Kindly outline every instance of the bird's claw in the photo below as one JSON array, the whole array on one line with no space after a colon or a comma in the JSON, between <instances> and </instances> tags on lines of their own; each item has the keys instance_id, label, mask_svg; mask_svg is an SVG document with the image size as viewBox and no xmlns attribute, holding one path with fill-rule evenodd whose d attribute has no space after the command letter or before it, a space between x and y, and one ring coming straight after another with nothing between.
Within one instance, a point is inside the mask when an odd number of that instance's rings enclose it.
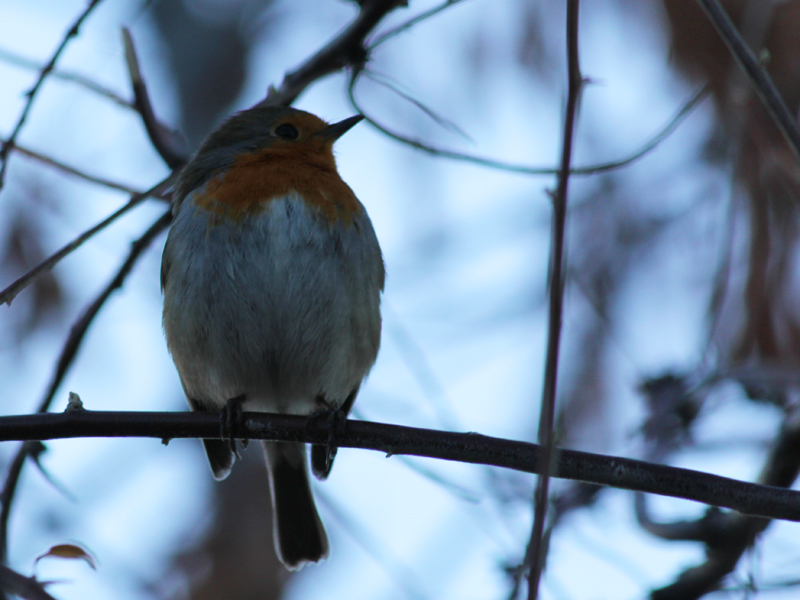
<instances>
[{"instance_id":1,"label":"bird's claw","mask_svg":"<svg viewBox=\"0 0 800 600\"><path fill-rule=\"evenodd\" d=\"M242 439L242 445L246 447L247 438L242 438L241 432L244 428L244 419L242 407L245 400L245 395L243 394L228 400L226 404L220 412L221 430L221 438L229 443L231 451L238 460L241 456L237 444L237 439Z\"/></svg>"},{"instance_id":2,"label":"bird's claw","mask_svg":"<svg viewBox=\"0 0 800 600\"><path fill-rule=\"evenodd\" d=\"M318 479L323 480L327 478L331 470L333 462L338 450L336 443L337 437L345 431L347 416L342 408L329 405L312 415L313 422L322 422L327 430L327 441L325 445L319 444L312 445L311 454L311 463L312 471Z\"/></svg>"}]
</instances>

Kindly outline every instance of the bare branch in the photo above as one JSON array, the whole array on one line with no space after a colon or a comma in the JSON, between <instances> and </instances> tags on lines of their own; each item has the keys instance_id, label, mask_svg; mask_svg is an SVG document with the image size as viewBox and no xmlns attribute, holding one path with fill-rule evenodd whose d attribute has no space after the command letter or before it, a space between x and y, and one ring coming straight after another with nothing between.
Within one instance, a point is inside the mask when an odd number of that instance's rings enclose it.
<instances>
[{"instance_id":1,"label":"bare branch","mask_svg":"<svg viewBox=\"0 0 800 600\"><path fill-rule=\"evenodd\" d=\"M539 167L509 163L493 159L435 147L392 130L368 114L355 98L354 88L361 73L356 72L351 80L348 91L351 104L356 111L365 116L365 120L378 130L394 140L434 156L467 162L475 165L511 172L532 175L558 175L558 169L551 167ZM651 152L676 130L679 126L709 94L710 90L709 86L704 86L689 99L664 126L642 147L626 157L612 161L583 167L570 168L570 175L585 176L609 172L633 164Z\"/></svg>"},{"instance_id":2,"label":"bare branch","mask_svg":"<svg viewBox=\"0 0 800 600\"><path fill-rule=\"evenodd\" d=\"M14 496L17 484L26 460L39 442L29 441L22 444L17 452L9 467L2 494L0 494L0 533L0 564L4 563L7 557L8 545L8 524L10 513L10 506ZM4 596L0 596L4 600Z\"/></svg>"},{"instance_id":3,"label":"bare branch","mask_svg":"<svg viewBox=\"0 0 800 600\"><path fill-rule=\"evenodd\" d=\"M410 19L398 26L379 36L369 44L368 51L370 51L384 43L390 39L406 31L417 24L434 16L440 12L462 1L463 0L446 0L445 2L422 13Z\"/></svg>"},{"instance_id":4,"label":"bare branch","mask_svg":"<svg viewBox=\"0 0 800 600\"><path fill-rule=\"evenodd\" d=\"M92 183L130 194L134 194L141 195L143 192L109 180L91 175L42 154L15 144L11 150L27 157L52 167L58 170ZM5 143L1 139L0 143Z\"/></svg>"},{"instance_id":5,"label":"bare branch","mask_svg":"<svg viewBox=\"0 0 800 600\"><path fill-rule=\"evenodd\" d=\"M110 100L115 103L123 107L136 110L134 104L122 97L114 91L79 73L64 70L52 69L50 73L51 78L74 83ZM43 65L35 61L3 48L0 48L0 60L13 65L32 70L39 71L43 69Z\"/></svg>"},{"instance_id":6,"label":"bare branch","mask_svg":"<svg viewBox=\"0 0 800 600\"><path fill-rule=\"evenodd\" d=\"M669 522L657 522L650 516L647 506L646 496L638 492L635 496L634 508L638 524L650 534L665 540L674 541L692 541L705 543L713 546L718 545L720 540L728 538L725 534L729 531L725 517L718 509L712 508L701 518L693 520L685 520Z\"/></svg>"},{"instance_id":7,"label":"bare branch","mask_svg":"<svg viewBox=\"0 0 800 600\"><path fill-rule=\"evenodd\" d=\"M352 65L359 66L366 62L368 53L364 46L364 39L380 21L387 14L397 7L404 4L404 0L374 0L370 2L364 2L357 18L333 40L295 70L286 74L282 83L278 88L270 88L267 97L258 105L291 105L310 84L327 75Z\"/></svg>"},{"instance_id":8,"label":"bare branch","mask_svg":"<svg viewBox=\"0 0 800 600\"><path fill-rule=\"evenodd\" d=\"M132 37L128 29L123 27L122 31L125 55L135 99L135 107L141 116L150 140L154 148L170 168L177 169L185 164L190 155L184 138L179 132L168 127L160 122L155 115L144 80L142 76Z\"/></svg>"},{"instance_id":9,"label":"bare branch","mask_svg":"<svg viewBox=\"0 0 800 600\"><path fill-rule=\"evenodd\" d=\"M0 146L0 191L4 185L4 181L10 150L15 144L18 136L27 118L37 94L45 80L54 68L55 64L71 39L77 35L81 25L95 7L99 4L100 0L90 0L89 4L83 12L67 32L59 46L47 64L41 69L39 77L31 90L27 92L28 100L8 140Z\"/></svg>"},{"instance_id":10,"label":"bare branch","mask_svg":"<svg viewBox=\"0 0 800 600\"><path fill-rule=\"evenodd\" d=\"M18 573L3 565L0 565L0 590L10 593L25 600L54 600L56 599L45 591L42 584L33 577L26 577Z\"/></svg>"},{"instance_id":11,"label":"bare branch","mask_svg":"<svg viewBox=\"0 0 800 600\"><path fill-rule=\"evenodd\" d=\"M563 135L561 163L558 178L558 185L553 198L553 213L549 292L549 307L547 345L545 368L538 434L541 452L535 496L535 515L529 546L530 565L528 599L535 600L538 596L538 590L546 554L543 539L549 492L549 480L556 458L554 450L554 426L557 379L563 310L564 272L564 248L568 184L575 125L579 100L583 84L583 78L580 70L578 29L579 17L579 0L569 0L567 4L566 29L568 68L568 95Z\"/></svg>"},{"instance_id":12,"label":"bare branch","mask_svg":"<svg viewBox=\"0 0 800 600\"><path fill-rule=\"evenodd\" d=\"M692 95L664 126L661 130L657 133L638 150L624 158L613 161L585 167L574 167L569 174L582 176L598 174L620 169L637 161L647 155L669 137L688 116L709 96L711 89L709 85L705 85Z\"/></svg>"},{"instance_id":13,"label":"bare branch","mask_svg":"<svg viewBox=\"0 0 800 600\"><path fill-rule=\"evenodd\" d=\"M760 65L757 59L740 34L718 0L697 0L704 10L719 34L743 70L751 80L757 93L794 153L796 158L800 159L800 130L795 118L788 109L771 78Z\"/></svg>"},{"instance_id":14,"label":"bare branch","mask_svg":"<svg viewBox=\"0 0 800 600\"><path fill-rule=\"evenodd\" d=\"M111 215L79 236L14 282L0 293L0 303L10 304L19 293L34 282L37 278L54 267L58 262L78 248L86 241L146 199L151 196L158 197L172 185L175 173L143 194L134 195L131 200Z\"/></svg>"},{"instance_id":15,"label":"bare branch","mask_svg":"<svg viewBox=\"0 0 800 600\"><path fill-rule=\"evenodd\" d=\"M750 483L710 474L631 459L560 449L552 476L618 488L686 499L734 510L747 515L800 522L800 492L787 489ZM220 414L204 412L131 412L78 410L68 412L0 417L0 441L61 439L83 437L148 437L167 441L180 438L220 439ZM337 429L335 440L337 446L381 451L389 455L402 454L501 467L534 474L539 472L540 447L535 444L490 437L474 433L458 433L360 421L348 420L341 432ZM262 413L244 413L242 433L245 438L325 444L329 442L330 431L324 421L300 416Z\"/></svg>"},{"instance_id":16,"label":"bare branch","mask_svg":"<svg viewBox=\"0 0 800 600\"><path fill-rule=\"evenodd\" d=\"M469 135L454 122L439 114L419 100L400 88L399 84L386 75L380 74L367 68L362 69L362 74L377 84L388 89L420 110L441 127L457 134L469 141L473 141Z\"/></svg>"}]
</instances>

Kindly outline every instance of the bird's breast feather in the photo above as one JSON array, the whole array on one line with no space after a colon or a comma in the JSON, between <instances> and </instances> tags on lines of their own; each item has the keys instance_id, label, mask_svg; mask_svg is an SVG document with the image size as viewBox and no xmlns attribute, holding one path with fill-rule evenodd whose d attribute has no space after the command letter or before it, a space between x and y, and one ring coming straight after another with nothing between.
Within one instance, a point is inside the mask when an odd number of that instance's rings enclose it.
<instances>
[{"instance_id":1,"label":"bird's breast feather","mask_svg":"<svg viewBox=\"0 0 800 600\"><path fill-rule=\"evenodd\" d=\"M228 169L212 178L191 196L195 205L216 215L236 221L240 221L248 216L264 211L272 201L295 193L331 223L342 221L349 225L363 209L350 187L342 180L337 171L320 164L282 157L276 158L264 151L242 156Z\"/></svg>"}]
</instances>

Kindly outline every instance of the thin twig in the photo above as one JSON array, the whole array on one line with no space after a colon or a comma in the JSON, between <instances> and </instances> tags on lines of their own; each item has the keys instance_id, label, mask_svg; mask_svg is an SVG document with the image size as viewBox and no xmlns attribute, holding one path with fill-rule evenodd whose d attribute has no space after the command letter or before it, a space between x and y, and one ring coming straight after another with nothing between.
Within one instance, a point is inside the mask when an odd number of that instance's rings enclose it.
<instances>
[{"instance_id":1,"label":"thin twig","mask_svg":"<svg viewBox=\"0 0 800 600\"><path fill-rule=\"evenodd\" d=\"M14 457L9 467L4 485L2 494L0 494L0 564L6 561L8 545L8 524L10 513L10 505L15 492L16 486L27 458L31 452L34 444L40 443L35 441L26 441L21 446ZM0 596L4 600L5 596Z\"/></svg>"},{"instance_id":2,"label":"thin twig","mask_svg":"<svg viewBox=\"0 0 800 600\"><path fill-rule=\"evenodd\" d=\"M757 58L742 37L718 0L697 0L741 67L753 83L757 93L794 153L796 158L800 159L800 130L795 117L787 108L777 88L768 74L761 66Z\"/></svg>"},{"instance_id":3,"label":"thin twig","mask_svg":"<svg viewBox=\"0 0 800 600\"><path fill-rule=\"evenodd\" d=\"M0 592L8 592L21 599L26 600L55 600L55 598L45 591L43 584L39 582L33 577L27 577L20 574L3 565L0 565Z\"/></svg>"},{"instance_id":4,"label":"thin twig","mask_svg":"<svg viewBox=\"0 0 800 600\"><path fill-rule=\"evenodd\" d=\"M108 217L79 236L14 282L0 293L0 304L6 303L10 305L16 296L43 274L51 269L61 260L79 247L90 238L149 197L160 197L172 183L175 176L174 174L169 177L142 194L134 194L130 201Z\"/></svg>"},{"instance_id":5,"label":"thin twig","mask_svg":"<svg viewBox=\"0 0 800 600\"><path fill-rule=\"evenodd\" d=\"M530 563L528 600L536 600L545 559L544 534L549 492L549 481L555 459L554 450L554 425L558 364L563 314L565 224L567 211L567 194L576 116L583 82L579 61L578 25L579 19L579 0L569 0L567 4L566 31L568 66L568 94L563 135L561 161L556 192L553 197L553 215L549 291L549 308L547 346L538 435L541 451L538 479L535 494L535 512L529 547Z\"/></svg>"},{"instance_id":6,"label":"thin twig","mask_svg":"<svg viewBox=\"0 0 800 600\"><path fill-rule=\"evenodd\" d=\"M12 149L15 152L52 167L67 174L75 176L86 181L112 189L130 194L142 194L143 192L113 181L90 175L54 159L24 147L15 144ZM0 143L4 143L1 139Z\"/></svg>"},{"instance_id":7,"label":"thin twig","mask_svg":"<svg viewBox=\"0 0 800 600\"><path fill-rule=\"evenodd\" d=\"M387 127L368 114L355 98L354 87L361 73L355 72L349 86L348 93L351 104L356 111L365 116L365 121L389 137L401 143L435 156L462 161L489 168L530 175L556 175L560 170L552 167L538 167L516 164L435 147L392 130ZM585 176L608 172L628 166L646 156L665 140L709 94L711 88L707 85L696 92L654 136L638 150L621 159L589 166L570 168L570 175Z\"/></svg>"},{"instance_id":8,"label":"thin twig","mask_svg":"<svg viewBox=\"0 0 800 600\"><path fill-rule=\"evenodd\" d=\"M37 94L45 80L54 68L55 64L71 39L77 35L80 27L84 21L101 0L90 0L89 4L67 32L59 46L49 61L42 69L36 82L31 90L27 92L28 99L9 139L0 146L0 191L4 185L4 181L10 150L15 144L18 136L27 118Z\"/></svg>"},{"instance_id":9,"label":"thin twig","mask_svg":"<svg viewBox=\"0 0 800 600\"><path fill-rule=\"evenodd\" d=\"M293 103L310 84L327 75L352 65L361 66L367 61L368 53L364 46L364 41L366 37L388 13L402 4L401 0L376 0L363 3L359 16L333 40L295 70L287 73L279 88L271 87L266 98L258 105L282 105L287 106Z\"/></svg>"},{"instance_id":10,"label":"thin twig","mask_svg":"<svg viewBox=\"0 0 800 600\"><path fill-rule=\"evenodd\" d=\"M114 291L120 288L139 258L159 234L166 229L171 221L171 211L167 211L137 240L132 244L129 254L114 277L82 314L72 327L62 350L49 386L38 408L38 413L45 413L49 408L54 397L73 361L88 329L102 307ZM5 559L7 546L7 530L11 507L21 472L31 447L26 442L19 450L12 463L0 497L0 563Z\"/></svg>"},{"instance_id":11,"label":"thin twig","mask_svg":"<svg viewBox=\"0 0 800 600\"><path fill-rule=\"evenodd\" d=\"M387 41L421 22L462 1L463 0L446 0L445 2L422 13L410 19L398 26L379 36L368 45L368 51L371 51Z\"/></svg>"},{"instance_id":12,"label":"thin twig","mask_svg":"<svg viewBox=\"0 0 800 600\"><path fill-rule=\"evenodd\" d=\"M106 98L123 107L136 110L134 104L110 89L77 72L56 69L52 69L49 77L73 83L85 88L94 93ZM0 60L10 64L31 70L41 71L44 67L40 63L3 48L0 48Z\"/></svg>"},{"instance_id":13,"label":"thin twig","mask_svg":"<svg viewBox=\"0 0 800 600\"><path fill-rule=\"evenodd\" d=\"M635 162L647 155L671 135L695 109L704 100L709 96L711 89L710 85L704 85L689 98L683 105L657 133L637 151L624 158L613 161L585 167L575 167L570 170L570 175L591 175L603 173L619 169Z\"/></svg>"},{"instance_id":14,"label":"thin twig","mask_svg":"<svg viewBox=\"0 0 800 600\"><path fill-rule=\"evenodd\" d=\"M132 36L127 28L123 28L122 31L126 62L135 98L135 108L140 115L151 142L154 148L169 167L173 169L181 168L187 161L190 154L185 140L179 132L168 127L160 122L156 116L141 71Z\"/></svg>"},{"instance_id":15,"label":"thin twig","mask_svg":"<svg viewBox=\"0 0 800 600\"><path fill-rule=\"evenodd\" d=\"M366 68L362 70L362 74L377 84L388 89L420 110L435 122L443 128L459 135L469 141L473 141L471 137L461 128L454 122L439 114L404 90L400 89L400 85L389 77Z\"/></svg>"},{"instance_id":16,"label":"thin twig","mask_svg":"<svg viewBox=\"0 0 800 600\"><path fill-rule=\"evenodd\" d=\"M552 476L594 484L691 500L755 516L800 522L800 492L784 488L756 484L696 471L625 458L563 449L558 451ZM219 414L211 412L135 412L78 410L68 412L0 417L0 441L60 439L86 437L147 437L165 441L181 438L221 439ZM390 455L403 454L474 464L483 464L536 474L541 466L539 445L491 437L473 433L458 433L352 420L348 420L336 437L336 446L374 450ZM324 444L329 442L330 430L324 421L300 416L262 413L244 413L241 433L243 438Z\"/></svg>"}]
</instances>

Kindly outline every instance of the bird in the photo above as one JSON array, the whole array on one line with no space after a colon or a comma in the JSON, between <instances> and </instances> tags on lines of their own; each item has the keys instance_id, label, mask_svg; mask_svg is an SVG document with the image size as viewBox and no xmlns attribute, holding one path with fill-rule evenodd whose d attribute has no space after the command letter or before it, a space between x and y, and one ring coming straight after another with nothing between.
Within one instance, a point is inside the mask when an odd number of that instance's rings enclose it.
<instances>
[{"instance_id":1,"label":"bird","mask_svg":"<svg viewBox=\"0 0 800 600\"><path fill-rule=\"evenodd\" d=\"M162 322L167 344L191 410L212 412L241 411L269 412L296 415L346 415L378 354L381 332L380 302L386 276L382 252L366 209L338 174L332 144L364 117L357 115L332 124L308 112L289 107L258 105L233 115L207 137L180 172L172 193L173 218L162 255L161 286L164 298ZM310 488L307 450L303 443L264 441L273 512L273 536L279 560L291 571L327 558L330 546ZM227 477L238 454L232 439L206 439L202 441L215 479ZM331 444L311 446L311 468L319 480L328 477L336 449Z\"/></svg>"}]
</instances>

